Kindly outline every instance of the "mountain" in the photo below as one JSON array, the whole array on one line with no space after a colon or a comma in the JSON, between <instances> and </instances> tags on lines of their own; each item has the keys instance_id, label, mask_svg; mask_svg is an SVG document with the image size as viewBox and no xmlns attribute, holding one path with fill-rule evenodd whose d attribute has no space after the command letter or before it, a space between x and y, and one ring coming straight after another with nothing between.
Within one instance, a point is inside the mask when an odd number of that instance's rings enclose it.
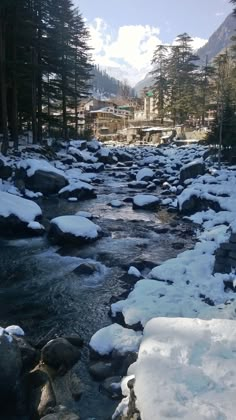
<instances>
[{"instance_id":1,"label":"mountain","mask_svg":"<svg viewBox=\"0 0 236 420\"><path fill-rule=\"evenodd\" d=\"M210 62L219 54L226 48L230 47L232 43L232 36L236 35L236 17L231 13L224 21L220 26L211 36L206 44L201 48L196 51L196 55L200 56L198 64L200 65L204 65L206 61L206 56L208 56L208 62ZM134 88L139 95L144 87L148 88L152 85L153 81L152 77L147 74L145 78L136 84Z\"/></svg>"},{"instance_id":2,"label":"mountain","mask_svg":"<svg viewBox=\"0 0 236 420\"><path fill-rule=\"evenodd\" d=\"M236 17L230 14L215 32L211 36L206 44L201 48L197 52L198 57L199 56L201 64L205 64L206 56L208 56L208 61L210 62L220 53L226 48L230 47L232 43L232 36L236 35Z\"/></svg>"},{"instance_id":3,"label":"mountain","mask_svg":"<svg viewBox=\"0 0 236 420\"><path fill-rule=\"evenodd\" d=\"M94 66L92 74L91 84L92 86L92 92L93 96L101 98L108 98L112 96L135 96L135 91L125 82L119 80L114 77L109 76L105 70L101 70L98 66Z\"/></svg>"}]
</instances>

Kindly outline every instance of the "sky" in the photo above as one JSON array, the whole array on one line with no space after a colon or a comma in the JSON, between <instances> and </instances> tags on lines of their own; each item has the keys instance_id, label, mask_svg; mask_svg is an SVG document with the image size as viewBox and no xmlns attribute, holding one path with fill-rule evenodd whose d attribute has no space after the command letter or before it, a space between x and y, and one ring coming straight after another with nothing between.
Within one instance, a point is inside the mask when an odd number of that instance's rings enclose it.
<instances>
[{"instance_id":1,"label":"sky","mask_svg":"<svg viewBox=\"0 0 236 420\"><path fill-rule=\"evenodd\" d=\"M107 69L108 73L133 85L142 79L150 69L150 65L154 50L156 45L162 43L171 44L179 33L187 32L193 39L193 47L196 49L202 46L220 25L232 10L232 6L228 0L74 0L83 16L90 31L90 44L93 49L93 59L96 64Z\"/></svg>"}]
</instances>

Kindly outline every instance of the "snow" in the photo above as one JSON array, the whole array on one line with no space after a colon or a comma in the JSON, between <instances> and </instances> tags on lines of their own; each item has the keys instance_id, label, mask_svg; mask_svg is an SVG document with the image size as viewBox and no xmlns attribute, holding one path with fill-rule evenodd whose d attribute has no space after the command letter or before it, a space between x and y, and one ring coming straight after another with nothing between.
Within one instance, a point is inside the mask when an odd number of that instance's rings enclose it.
<instances>
[{"instance_id":1,"label":"snow","mask_svg":"<svg viewBox=\"0 0 236 420\"><path fill-rule=\"evenodd\" d=\"M117 350L119 353L123 354L127 352L133 351L133 352L137 351L141 340L142 335L140 332L136 332L130 329L127 329L117 324L113 324L101 329L95 333L92 337L90 341L90 347L101 355L106 355L110 354L113 350Z\"/></svg>"},{"instance_id":2,"label":"snow","mask_svg":"<svg viewBox=\"0 0 236 420\"><path fill-rule=\"evenodd\" d=\"M27 172L27 176L30 177L34 175L36 171L42 171L54 173L60 175L64 177L65 176L64 172L56 168L48 162L46 160L40 159L41 160L33 159L24 159L26 160L22 160L17 164L18 168L22 168L26 170Z\"/></svg>"},{"instance_id":3,"label":"snow","mask_svg":"<svg viewBox=\"0 0 236 420\"><path fill-rule=\"evenodd\" d=\"M98 237L98 233L99 231L100 233L101 229L100 227L84 217L76 216L61 216L51 220L51 223L57 225L60 230L65 233L69 233L77 237L83 237L89 239L94 239Z\"/></svg>"},{"instance_id":4,"label":"snow","mask_svg":"<svg viewBox=\"0 0 236 420\"><path fill-rule=\"evenodd\" d=\"M142 276L139 270L136 268L132 266L131 266L128 271L128 274L131 275L132 275L138 278L142 277Z\"/></svg>"},{"instance_id":5,"label":"snow","mask_svg":"<svg viewBox=\"0 0 236 420\"><path fill-rule=\"evenodd\" d=\"M145 168L141 169L137 174L136 177L137 181L142 181L144 178L149 177L147 178L152 178L156 175L155 174L150 168Z\"/></svg>"},{"instance_id":6,"label":"snow","mask_svg":"<svg viewBox=\"0 0 236 420\"><path fill-rule=\"evenodd\" d=\"M69 184L69 185L62 188L59 192L59 194L61 194L68 191L68 192L72 192L76 190L83 190L92 191L95 189L89 184L81 181L77 181L77 182Z\"/></svg>"},{"instance_id":7,"label":"snow","mask_svg":"<svg viewBox=\"0 0 236 420\"><path fill-rule=\"evenodd\" d=\"M112 200L110 204L111 206L115 208L119 208L123 206L125 204L119 200Z\"/></svg>"},{"instance_id":8,"label":"snow","mask_svg":"<svg viewBox=\"0 0 236 420\"><path fill-rule=\"evenodd\" d=\"M200 420L234 420L235 416L236 368L236 322L229 320L214 320L206 321L198 319L174 318L170 319L164 318L157 318L151 320L146 326L140 348L137 362L129 368L129 374L134 374L136 379L134 388L137 399L137 406L140 411L142 420L178 418L187 420L191 419Z\"/></svg>"},{"instance_id":9,"label":"snow","mask_svg":"<svg viewBox=\"0 0 236 420\"><path fill-rule=\"evenodd\" d=\"M155 196L151 195L143 194L137 194L133 199L134 204L140 207L150 204L158 203L159 202L159 198Z\"/></svg>"},{"instance_id":10,"label":"snow","mask_svg":"<svg viewBox=\"0 0 236 420\"><path fill-rule=\"evenodd\" d=\"M18 326L14 325L10 326L9 326L6 328L5 329L6 332L11 335L24 336L25 334L22 328Z\"/></svg>"},{"instance_id":11,"label":"snow","mask_svg":"<svg viewBox=\"0 0 236 420\"><path fill-rule=\"evenodd\" d=\"M29 200L10 194L6 192L0 191L0 216L7 217L11 215L11 214L16 216L23 222L29 223L35 220L35 218L42 215L42 212L39 206L35 203Z\"/></svg>"},{"instance_id":12,"label":"snow","mask_svg":"<svg viewBox=\"0 0 236 420\"><path fill-rule=\"evenodd\" d=\"M220 243L226 241L230 235L226 226L219 226L204 232L198 237L201 241L197 243L194 249L188 250L152 269L148 278L138 281L126 300L119 301L111 305L112 313L114 317L118 312L122 312L127 325L133 325L139 322L144 326L151 318L159 316L176 317L188 317L193 318L201 315L206 306L203 296L207 297L218 305L224 302L228 298L235 294L225 294L223 280L229 275L222 275L212 274L215 259L214 253Z\"/></svg>"},{"instance_id":13,"label":"snow","mask_svg":"<svg viewBox=\"0 0 236 420\"><path fill-rule=\"evenodd\" d=\"M37 222L33 221L32 221L26 226L29 228L35 230L40 230L44 229L43 230L45 229L43 225Z\"/></svg>"}]
</instances>

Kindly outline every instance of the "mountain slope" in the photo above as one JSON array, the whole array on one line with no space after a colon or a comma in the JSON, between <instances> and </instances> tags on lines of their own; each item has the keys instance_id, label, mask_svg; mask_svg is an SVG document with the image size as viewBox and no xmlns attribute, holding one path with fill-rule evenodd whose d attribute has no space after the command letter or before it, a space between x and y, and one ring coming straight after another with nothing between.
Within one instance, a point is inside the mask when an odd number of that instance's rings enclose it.
<instances>
[{"instance_id":1,"label":"mountain slope","mask_svg":"<svg viewBox=\"0 0 236 420\"><path fill-rule=\"evenodd\" d=\"M205 64L206 56L208 56L208 61L210 62L220 53L226 48L230 47L232 43L231 38L236 34L235 29L236 31L236 18L231 13L220 26L212 35L207 43L201 48L197 51L197 55L199 56L201 64Z\"/></svg>"}]
</instances>

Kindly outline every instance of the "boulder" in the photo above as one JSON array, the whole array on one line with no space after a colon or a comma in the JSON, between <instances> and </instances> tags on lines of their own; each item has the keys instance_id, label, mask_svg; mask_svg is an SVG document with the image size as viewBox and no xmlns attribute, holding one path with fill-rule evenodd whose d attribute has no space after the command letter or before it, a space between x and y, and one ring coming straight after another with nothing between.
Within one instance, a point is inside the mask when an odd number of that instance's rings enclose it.
<instances>
[{"instance_id":1,"label":"boulder","mask_svg":"<svg viewBox=\"0 0 236 420\"><path fill-rule=\"evenodd\" d=\"M10 166L5 162L1 159L0 160L0 178L4 180L5 180L11 177L12 175L12 170L11 166Z\"/></svg>"},{"instance_id":2,"label":"boulder","mask_svg":"<svg viewBox=\"0 0 236 420\"><path fill-rule=\"evenodd\" d=\"M158 209L160 205L160 200L158 197L146 194L138 194L140 195L136 195L133 199L133 209L139 209L150 210L154 210L154 211Z\"/></svg>"},{"instance_id":3,"label":"boulder","mask_svg":"<svg viewBox=\"0 0 236 420\"><path fill-rule=\"evenodd\" d=\"M76 197L76 198L81 200L85 199L96 198L96 195L94 187L93 187L88 183L80 181L71 184L63 188L59 191L59 197L67 199L71 197Z\"/></svg>"},{"instance_id":4,"label":"boulder","mask_svg":"<svg viewBox=\"0 0 236 420\"><path fill-rule=\"evenodd\" d=\"M40 208L37 204L30 200L25 199L15 195L0 191L0 234L7 237L16 236L28 235L32 236L39 233L39 229L34 229L34 224L37 223L37 227L39 224L35 221L40 218L41 218L42 212Z\"/></svg>"},{"instance_id":5,"label":"boulder","mask_svg":"<svg viewBox=\"0 0 236 420\"><path fill-rule=\"evenodd\" d=\"M69 183L61 171L57 170L53 166L49 164L45 161L42 161L42 169L39 168L40 163L37 163L37 170L32 170L25 168L21 167L16 171L15 178L15 182L16 186L19 182L24 182L25 187L30 190L36 192L40 192L44 194L53 194L57 193ZM27 167L27 161L25 166ZM43 169L44 165L46 169Z\"/></svg>"},{"instance_id":6,"label":"boulder","mask_svg":"<svg viewBox=\"0 0 236 420\"><path fill-rule=\"evenodd\" d=\"M63 338L57 338L50 341L42 348L41 353L41 358L42 362L51 367L58 370L59 368L63 372L65 372L72 368L75 363L77 363L80 358L80 352L78 348L70 343L69 341Z\"/></svg>"},{"instance_id":7,"label":"boulder","mask_svg":"<svg viewBox=\"0 0 236 420\"><path fill-rule=\"evenodd\" d=\"M19 382L22 368L22 363L21 352L14 338L6 333L1 328L0 335L0 389L0 399L4 403L4 398L8 398L9 395L13 395L16 391L18 382Z\"/></svg>"},{"instance_id":8,"label":"boulder","mask_svg":"<svg viewBox=\"0 0 236 420\"><path fill-rule=\"evenodd\" d=\"M78 275L92 275L98 271L98 268L96 264L92 263L84 262L86 263L82 263L77 267L73 270L74 273Z\"/></svg>"},{"instance_id":9,"label":"boulder","mask_svg":"<svg viewBox=\"0 0 236 420\"><path fill-rule=\"evenodd\" d=\"M180 171L180 183L183 184L185 180L192 178L195 178L200 175L204 175L206 168L205 170L205 165L203 161L201 160L197 160L193 162L183 166Z\"/></svg>"},{"instance_id":10,"label":"boulder","mask_svg":"<svg viewBox=\"0 0 236 420\"><path fill-rule=\"evenodd\" d=\"M51 220L51 224L49 232L49 237L54 243L61 244L70 243L78 245L82 245L96 240L101 236L102 232L100 227L89 220L83 217L77 216L62 216Z\"/></svg>"}]
</instances>

